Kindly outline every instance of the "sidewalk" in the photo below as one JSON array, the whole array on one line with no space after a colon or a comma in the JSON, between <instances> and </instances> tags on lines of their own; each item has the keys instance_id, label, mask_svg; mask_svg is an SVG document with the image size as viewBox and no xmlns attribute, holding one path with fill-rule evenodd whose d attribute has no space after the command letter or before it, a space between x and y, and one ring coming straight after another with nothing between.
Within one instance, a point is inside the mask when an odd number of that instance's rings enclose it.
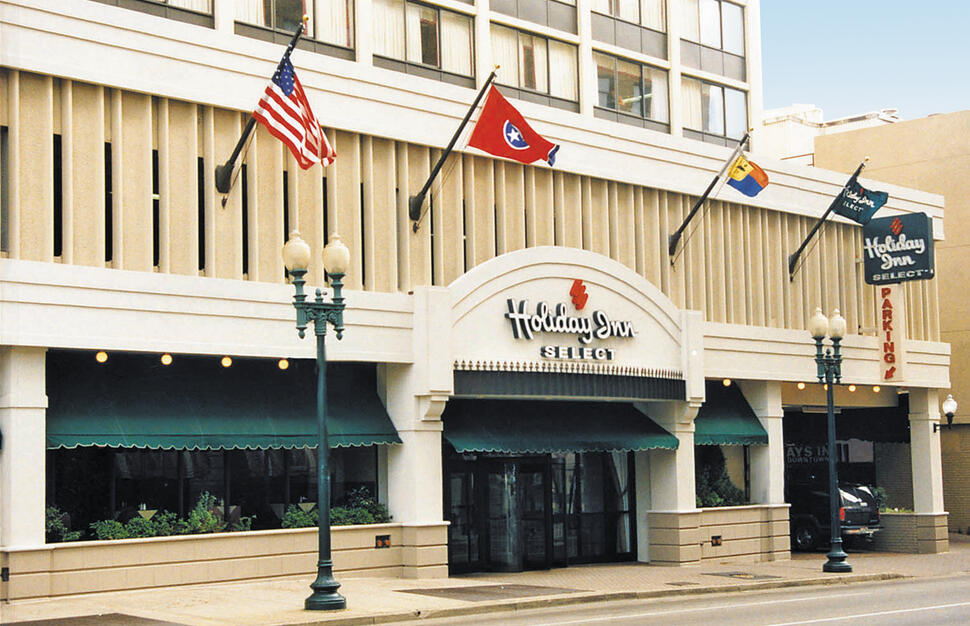
<instances>
[{"instance_id":1,"label":"sidewalk","mask_svg":"<svg viewBox=\"0 0 970 626\"><path fill-rule=\"evenodd\" d=\"M308 576L74 596L45 600L22 601L0 605L1 624L31 623L35 626L79 624L120 625L183 624L187 625L350 624L378 624L417 618L465 615L564 604L803 585L836 584L906 577L928 577L964 574L970 571L970 541L964 536L951 534L950 552L938 555L923 555L853 552L848 556L854 572L847 574L826 574L821 571L824 553L794 554L791 561L760 563L712 563L676 568L634 563L578 566L537 572L476 574L433 580L414 580L383 578L338 578L349 609L330 612L310 612L301 610L313 576Z\"/></svg>"}]
</instances>

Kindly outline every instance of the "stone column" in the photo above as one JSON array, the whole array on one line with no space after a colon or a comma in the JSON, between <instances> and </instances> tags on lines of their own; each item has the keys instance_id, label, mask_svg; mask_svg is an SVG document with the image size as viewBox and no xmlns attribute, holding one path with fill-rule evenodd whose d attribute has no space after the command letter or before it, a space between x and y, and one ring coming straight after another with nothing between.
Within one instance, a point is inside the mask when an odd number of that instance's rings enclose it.
<instances>
[{"instance_id":1,"label":"stone column","mask_svg":"<svg viewBox=\"0 0 970 626\"><path fill-rule=\"evenodd\" d=\"M678 401L645 405L645 410L651 418L678 439L679 444L677 450L650 450L649 457L650 505L646 522L648 527L649 543L648 553L650 562L659 564L678 565L699 562L701 555L698 540L700 514L696 506L696 496L694 472L694 419L700 404Z\"/></svg>"},{"instance_id":2,"label":"stone column","mask_svg":"<svg viewBox=\"0 0 970 626\"><path fill-rule=\"evenodd\" d=\"M944 510L940 440L941 432L934 432L933 425L940 422L938 389L912 388L909 393L910 405L909 412L914 509L916 520L917 544L919 553L936 553L948 551L947 514Z\"/></svg>"},{"instance_id":3,"label":"stone column","mask_svg":"<svg viewBox=\"0 0 970 626\"><path fill-rule=\"evenodd\" d=\"M443 516L442 429L441 414L453 389L453 378L449 334L451 326L449 292L444 288L421 287L414 290L414 364L384 364L379 367L379 389L386 408L403 443L389 446L387 454L388 505L394 521L404 524L404 577L418 578L447 576L447 525Z\"/></svg>"},{"instance_id":4,"label":"stone column","mask_svg":"<svg viewBox=\"0 0 970 626\"><path fill-rule=\"evenodd\" d=\"M0 347L0 429L3 435L3 446L0 452L0 546L5 548L36 546L45 544L46 442L46 348Z\"/></svg>"},{"instance_id":5,"label":"stone column","mask_svg":"<svg viewBox=\"0 0 970 626\"><path fill-rule=\"evenodd\" d=\"M764 557L773 560L786 560L790 558L789 506L784 499L784 467L783 411L781 395L781 383L776 381L738 381L738 385L750 406L768 435L768 445L749 446L751 497L751 503L766 505L763 521L765 530L762 539L765 546L762 550Z\"/></svg>"}]
</instances>

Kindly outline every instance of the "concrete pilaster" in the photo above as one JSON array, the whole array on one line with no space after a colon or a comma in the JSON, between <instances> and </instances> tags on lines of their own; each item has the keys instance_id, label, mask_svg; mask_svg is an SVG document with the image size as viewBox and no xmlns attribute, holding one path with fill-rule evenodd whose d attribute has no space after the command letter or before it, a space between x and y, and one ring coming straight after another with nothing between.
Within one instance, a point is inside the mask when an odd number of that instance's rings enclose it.
<instances>
[{"instance_id":1,"label":"concrete pilaster","mask_svg":"<svg viewBox=\"0 0 970 626\"><path fill-rule=\"evenodd\" d=\"M651 450L650 455L650 486L652 509L662 511L692 511L696 509L696 498L694 466L694 421L698 408L685 402L666 402L649 405L647 411L651 418L678 439L679 445L676 450Z\"/></svg>"},{"instance_id":2,"label":"concrete pilaster","mask_svg":"<svg viewBox=\"0 0 970 626\"><path fill-rule=\"evenodd\" d=\"M4 347L0 349L0 430L3 434L3 447L0 451L0 544L5 548L35 546L45 544L45 493L46 489L45 460L46 410L47 406L45 365L46 348Z\"/></svg>"},{"instance_id":3,"label":"concrete pilaster","mask_svg":"<svg viewBox=\"0 0 970 626\"><path fill-rule=\"evenodd\" d=\"M933 424L939 423L940 418L938 389L914 388L910 390L910 426L912 475L913 479L913 498L916 521L918 553L935 553L948 551L948 538L946 532L946 514L944 510L943 495L940 432L934 432Z\"/></svg>"},{"instance_id":4,"label":"concrete pilaster","mask_svg":"<svg viewBox=\"0 0 970 626\"><path fill-rule=\"evenodd\" d=\"M738 385L755 414L768 434L768 446L749 446L751 499L752 504L780 504L784 502L784 467L783 410L781 396L781 383L776 381L739 381Z\"/></svg>"}]
</instances>

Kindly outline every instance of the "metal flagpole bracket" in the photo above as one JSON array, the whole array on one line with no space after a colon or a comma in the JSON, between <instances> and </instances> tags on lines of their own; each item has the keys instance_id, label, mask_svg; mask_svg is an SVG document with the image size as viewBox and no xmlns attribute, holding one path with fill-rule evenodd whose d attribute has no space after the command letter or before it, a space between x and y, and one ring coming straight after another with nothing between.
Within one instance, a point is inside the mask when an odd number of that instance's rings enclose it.
<instances>
[{"instance_id":1,"label":"metal flagpole bracket","mask_svg":"<svg viewBox=\"0 0 970 626\"><path fill-rule=\"evenodd\" d=\"M408 216L413 222L412 230L416 233L419 228L419 222L422 216L422 207L426 196L434 179L440 170L447 158L451 153L458 139L488 88L495 79L500 66L497 64L484 83L453 136L432 170L426 182L418 193L409 197L408 206Z\"/></svg>"}]
</instances>

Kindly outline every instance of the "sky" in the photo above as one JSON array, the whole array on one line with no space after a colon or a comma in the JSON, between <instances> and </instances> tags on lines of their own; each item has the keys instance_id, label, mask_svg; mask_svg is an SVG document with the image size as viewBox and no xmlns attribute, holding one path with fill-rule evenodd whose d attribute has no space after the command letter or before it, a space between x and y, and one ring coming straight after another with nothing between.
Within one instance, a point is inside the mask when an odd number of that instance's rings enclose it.
<instances>
[{"instance_id":1,"label":"sky","mask_svg":"<svg viewBox=\"0 0 970 626\"><path fill-rule=\"evenodd\" d=\"M818 105L823 111L823 119L827 120L889 108L897 108L902 119L909 120L933 114L970 109L970 0L778 0L761 0L764 109L784 107L797 103Z\"/></svg>"}]
</instances>

